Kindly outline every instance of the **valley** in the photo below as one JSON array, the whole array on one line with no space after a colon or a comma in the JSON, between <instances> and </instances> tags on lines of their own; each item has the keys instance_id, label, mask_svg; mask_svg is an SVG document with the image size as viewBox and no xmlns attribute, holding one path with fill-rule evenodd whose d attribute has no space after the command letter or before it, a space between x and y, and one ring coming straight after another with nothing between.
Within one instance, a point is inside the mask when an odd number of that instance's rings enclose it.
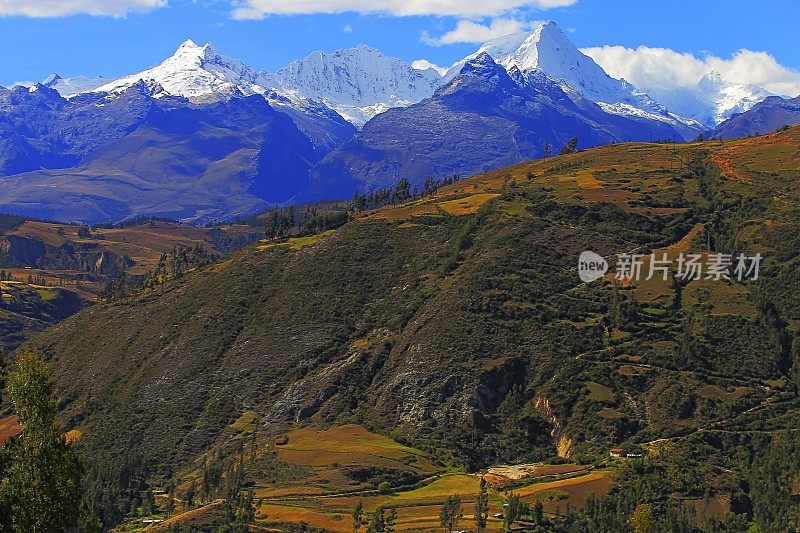
<instances>
[{"instance_id":1,"label":"valley","mask_svg":"<svg viewBox=\"0 0 800 533\"><path fill-rule=\"evenodd\" d=\"M209 228L193 227L162 220L143 221L119 227L97 227L30 220L20 217L0 216L0 347L11 351L32 335L88 306L126 291L132 291L154 276L166 276L209 262L257 240L263 236L263 229L253 225L233 224Z\"/></svg>"}]
</instances>

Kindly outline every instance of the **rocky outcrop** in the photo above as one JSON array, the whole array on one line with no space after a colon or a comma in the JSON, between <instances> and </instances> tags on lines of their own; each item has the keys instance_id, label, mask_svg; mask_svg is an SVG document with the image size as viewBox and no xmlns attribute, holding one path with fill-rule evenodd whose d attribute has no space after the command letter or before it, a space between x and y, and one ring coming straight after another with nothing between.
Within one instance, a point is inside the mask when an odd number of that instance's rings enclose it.
<instances>
[{"instance_id":1,"label":"rocky outcrop","mask_svg":"<svg viewBox=\"0 0 800 533\"><path fill-rule=\"evenodd\" d=\"M573 450L573 442L571 438L564 433L564 429L562 424L556 415L551 405L548 397L544 396L540 396L535 399L535 408L544 415L552 427L551 434L556 446L558 457L567 458L571 457Z\"/></svg>"},{"instance_id":2,"label":"rocky outcrop","mask_svg":"<svg viewBox=\"0 0 800 533\"><path fill-rule=\"evenodd\" d=\"M15 235L8 235L0 240L0 253L5 257L5 261L8 265L31 266L36 266L40 258L44 256L47 250L45 243L36 237Z\"/></svg>"},{"instance_id":3,"label":"rocky outcrop","mask_svg":"<svg viewBox=\"0 0 800 533\"><path fill-rule=\"evenodd\" d=\"M115 276L120 272L128 269L135 264L129 257L120 255L105 249L96 243L77 243L67 240L59 246L48 245L36 236L10 234L0 238L0 266L25 267L60 270L80 270L86 272Z\"/></svg>"}]
</instances>

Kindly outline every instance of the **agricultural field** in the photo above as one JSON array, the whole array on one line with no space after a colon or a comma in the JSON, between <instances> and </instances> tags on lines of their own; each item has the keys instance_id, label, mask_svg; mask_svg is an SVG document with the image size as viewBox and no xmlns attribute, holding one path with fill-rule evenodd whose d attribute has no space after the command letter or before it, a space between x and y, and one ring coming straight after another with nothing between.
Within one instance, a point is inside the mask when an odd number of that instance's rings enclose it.
<instances>
[{"instance_id":1,"label":"agricultural field","mask_svg":"<svg viewBox=\"0 0 800 533\"><path fill-rule=\"evenodd\" d=\"M397 531L420 532L440 529L439 514L446 497L454 495L461 496L464 517L458 527L465 529L473 528L473 507L479 491L480 477L486 477L490 487L490 515L503 513L503 504L510 494L519 494L529 506L541 501L547 513L563 512L567 507L581 509L590 494L601 496L608 490L610 471L593 472L590 466L571 464L549 464L505 465L470 474L435 465L425 453L352 424L324 429L308 427L294 429L256 445L258 452L247 472L254 478L255 521L252 527L281 530L292 523L342 533L352 531L352 512L359 503L363 506L366 520L379 508L394 509L397 515ZM175 524L201 524L214 518L217 505L214 503L170 517L156 516L150 518L164 520L147 530L166 531ZM405 470L411 477L408 486L395 481L384 487L376 480L353 480L353 469L390 473L398 480L399 471ZM246 441L251 441L255 421L250 413L245 413L230 427ZM501 532L502 519L490 518L488 532ZM141 529L141 522L129 522L124 531ZM265 467L270 469L271 477L259 479L258 472ZM512 481L521 485L510 490L504 484ZM250 450L244 446L244 457L250 456Z\"/></svg>"}]
</instances>

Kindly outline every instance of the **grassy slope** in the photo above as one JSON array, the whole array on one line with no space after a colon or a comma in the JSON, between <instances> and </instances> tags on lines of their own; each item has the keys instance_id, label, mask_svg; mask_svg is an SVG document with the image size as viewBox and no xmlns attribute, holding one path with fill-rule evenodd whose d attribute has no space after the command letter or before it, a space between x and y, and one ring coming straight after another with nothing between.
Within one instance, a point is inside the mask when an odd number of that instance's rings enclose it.
<instances>
[{"instance_id":1,"label":"grassy slope","mask_svg":"<svg viewBox=\"0 0 800 533\"><path fill-rule=\"evenodd\" d=\"M83 442L95 451L140 447L170 476L211 446L226 446L227 428L247 409L258 413L267 428L299 422L321 425L358 422L378 431L404 436L445 462L454 459L474 466L513 459L541 459L554 453L553 435L561 438L562 451L602 454L611 445L684 437L707 439L726 433L796 428L796 401L786 387L780 336L800 321L800 304L796 300L798 192L800 130L734 142L672 146L639 144L606 147L493 172L441 190L435 198L374 213L304 246L251 247L210 268L137 299L91 308L44 333L34 343L54 366L69 423L83 429ZM619 324L611 320L614 292L606 282L580 286L573 268L579 252L589 248L605 256L628 250L665 249L673 245L699 251L707 238L729 251L762 252L767 258L761 282L704 290L672 286L624 287L619 297L630 311L635 294L641 305ZM703 179L679 173L711 151L725 178L712 171ZM786 326L759 314L747 298L755 294L771 303ZM680 347L689 337L695 345L690 357L682 359Z\"/></svg>"}]
</instances>

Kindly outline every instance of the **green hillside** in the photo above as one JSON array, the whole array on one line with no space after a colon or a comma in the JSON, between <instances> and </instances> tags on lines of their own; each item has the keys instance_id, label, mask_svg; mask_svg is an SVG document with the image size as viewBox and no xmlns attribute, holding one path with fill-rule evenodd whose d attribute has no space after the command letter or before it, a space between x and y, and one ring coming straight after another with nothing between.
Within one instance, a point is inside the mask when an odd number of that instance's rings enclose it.
<instances>
[{"instance_id":1,"label":"green hillside","mask_svg":"<svg viewBox=\"0 0 800 533\"><path fill-rule=\"evenodd\" d=\"M127 300L93 306L41 334L29 344L43 353L58 383L64 421L82 434L81 447L96 467L89 470L101 515L118 521L125 512L104 487L114 484L119 499L136 497L145 480L160 488L175 484L181 491L213 467L232 468L251 437L253 452L293 428L359 425L424 452L426 465L408 470L374 466L394 486L416 482L436 470L473 472L496 464L564 460L606 467L609 448L642 449L648 457L615 465L611 492L598 500L584 498L572 525L553 520L551 530L621 531L638 504L651 503L657 520L704 528L717 519L730 531L746 530L752 520L769 532L797 527L800 484L799 419L800 281L800 129L796 129L755 139L682 145L636 144L616 145L524 164L462 181L403 205L364 214L337 230L283 245L265 241L244 249L215 264ZM578 255L586 249L608 258L620 253L720 252L764 256L759 280L681 282L671 272L667 280L617 284L610 277L582 285L576 271ZM247 468L242 482L283 485ZM338 530L349 530L350 501L332 507L346 520ZM292 512L273 520L266 506L258 519L264 523L292 522ZM293 469L292 484L312 486L308 471ZM249 412L249 432L230 430ZM222 496L208 491L206 503Z\"/></svg>"}]
</instances>

